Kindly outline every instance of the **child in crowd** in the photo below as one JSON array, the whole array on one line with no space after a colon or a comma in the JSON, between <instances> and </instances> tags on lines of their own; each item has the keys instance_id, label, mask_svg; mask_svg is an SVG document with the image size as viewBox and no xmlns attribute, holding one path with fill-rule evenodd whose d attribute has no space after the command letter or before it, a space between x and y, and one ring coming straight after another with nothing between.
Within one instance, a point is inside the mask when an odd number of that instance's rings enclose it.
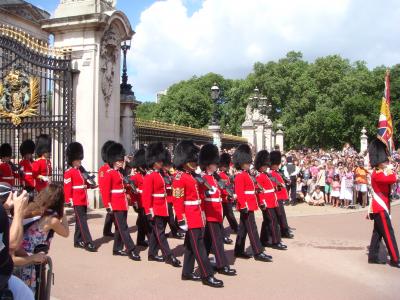
<instances>
[{"instance_id":1,"label":"child in crowd","mask_svg":"<svg viewBox=\"0 0 400 300\"><path fill-rule=\"evenodd\" d=\"M340 178L338 174L335 174L333 178L332 184L331 201L333 206L335 207L339 207L340 205Z\"/></svg>"}]
</instances>

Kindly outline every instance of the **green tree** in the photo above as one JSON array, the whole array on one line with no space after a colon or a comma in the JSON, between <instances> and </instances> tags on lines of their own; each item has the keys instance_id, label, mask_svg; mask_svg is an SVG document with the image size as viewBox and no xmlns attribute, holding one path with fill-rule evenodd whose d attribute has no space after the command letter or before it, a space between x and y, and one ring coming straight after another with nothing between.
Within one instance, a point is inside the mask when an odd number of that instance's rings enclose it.
<instances>
[{"instance_id":1,"label":"green tree","mask_svg":"<svg viewBox=\"0 0 400 300\"><path fill-rule=\"evenodd\" d=\"M156 116L159 105L157 103L153 102L143 102L145 103L141 103L136 109L136 117L140 119L147 120L152 120L156 119Z\"/></svg>"}]
</instances>

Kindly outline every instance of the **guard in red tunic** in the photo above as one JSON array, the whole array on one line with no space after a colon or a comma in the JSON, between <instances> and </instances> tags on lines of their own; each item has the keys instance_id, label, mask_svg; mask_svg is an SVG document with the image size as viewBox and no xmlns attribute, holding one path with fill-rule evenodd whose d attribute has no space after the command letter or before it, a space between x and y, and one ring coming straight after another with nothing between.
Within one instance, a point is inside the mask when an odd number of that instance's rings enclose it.
<instances>
[{"instance_id":1,"label":"guard in red tunic","mask_svg":"<svg viewBox=\"0 0 400 300\"><path fill-rule=\"evenodd\" d=\"M22 184L24 189L29 192L33 192L35 188L35 180L33 176L33 154L35 151L35 143L31 140L27 139L29 140L22 141L24 142L20 145L20 153L22 157L22 159L19 163L19 167L21 171L21 176Z\"/></svg>"},{"instance_id":2,"label":"guard in red tunic","mask_svg":"<svg viewBox=\"0 0 400 300\"><path fill-rule=\"evenodd\" d=\"M136 222L137 228L137 246L148 247L148 242L150 239L152 232L152 228L147 219L144 211L142 198L144 178L146 174L145 148L137 150L133 157L132 166L134 169L130 177L136 187L136 193L131 192L131 196L132 204L134 208L138 214ZM148 241L145 240L146 236L147 236Z\"/></svg>"},{"instance_id":3,"label":"guard in red tunic","mask_svg":"<svg viewBox=\"0 0 400 300\"><path fill-rule=\"evenodd\" d=\"M205 222L202 209L198 183L192 174L196 170L198 158L199 149L192 141L184 140L179 143L175 149L173 162L178 171L175 176L173 183L174 206L179 225L181 229L186 231L184 244L185 248L183 268L181 278L183 280L188 280L197 281L202 280L203 284L213 287L223 287L223 282L215 278L213 270L208 258L204 243L204 232ZM194 265L196 259L200 273L200 277L194 273Z\"/></svg>"},{"instance_id":4,"label":"guard in red tunic","mask_svg":"<svg viewBox=\"0 0 400 300\"><path fill-rule=\"evenodd\" d=\"M85 180L80 170L81 165L84 155L83 148L81 144L77 142L71 142L66 149L67 162L69 167L64 174L64 190L65 202L70 205L73 205L75 216L75 224L74 247L79 248L83 248L91 252L96 252L97 250L93 242L87 222L87 209L88 201L87 188L95 188L95 186L91 186L90 183Z\"/></svg>"},{"instance_id":5,"label":"guard in red tunic","mask_svg":"<svg viewBox=\"0 0 400 300\"><path fill-rule=\"evenodd\" d=\"M255 185L249 173L251 162L252 164L252 154L249 145L245 144L240 144L233 155L233 161L235 168L239 171L234 180L235 188L235 192L237 196L237 207L240 212L240 222L234 251L234 255L239 258L251 259L251 256L245 252L245 242L248 234L255 259L264 262L270 262L272 257L264 253L264 249L261 244L255 219L254 213L258 208Z\"/></svg>"},{"instance_id":6,"label":"guard in red tunic","mask_svg":"<svg viewBox=\"0 0 400 300\"><path fill-rule=\"evenodd\" d=\"M288 224L286 215L285 211L284 202L288 200L288 194L286 188L285 183L281 175L278 170L281 163L281 155L280 151L272 151L270 154L270 160L271 168L269 174L271 180L273 184L275 189L278 202L278 209L276 210L281 232L282 237L287 238L292 238L294 237L290 230L290 228Z\"/></svg>"},{"instance_id":7,"label":"guard in red tunic","mask_svg":"<svg viewBox=\"0 0 400 300\"><path fill-rule=\"evenodd\" d=\"M130 235L127 221L128 201L123 180L122 169L124 168L125 156L125 150L122 145L118 143L114 143L107 148L107 158L110 164L110 168L107 172L103 180L103 203L108 210L112 210L114 218L115 227L113 251L113 255L126 256L135 261L139 261L140 257L136 250L135 245ZM122 249L125 245L125 251Z\"/></svg>"},{"instance_id":8,"label":"guard in red tunic","mask_svg":"<svg viewBox=\"0 0 400 300\"><path fill-rule=\"evenodd\" d=\"M15 186L15 179L18 178L18 172L14 172L19 170L13 170L11 162L12 154L12 148L10 144L6 143L5 143L0 146L0 157L1 161L0 166L0 180L1 182L5 182L11 185L11 186Z\"/></svg>"},{"instance_id":9,"label":"guard in red tunic","mask_svg":"<svg viewBox=\"0 0 400 300\"><path fill-rule=\"evenodd\" d=\"M200 194L206 217L206 224L204 242L208 254L210 253L211 249L215 256L216 264L216 269L218 273L230 276L236 275L236 270L230 268L227 258L225 254L224 245L223 212L221 193L222 194L214 175L217 170L219 162L219 152L218 147L212 144L206 144L201 149L199 155L199 164L203 172L202 178L208 183L207 187L204 185L200 185Z\"/></svg>"},{"instance_id":10,"label":"guard in red tunic","mask_svg":"<svg viewBox=\"0 0 400 300\"><path fill-rule=\"evenodd\" d=\"M33 175L35 180L35 187L38 192L47 187L51 181L52 169L50 158L51 150L51 138L48 134L43 134L38 137L36 144L36 152L37 158L32 164Z\"/></svg>"},{"instance_id":11,"label":"guard in red tunic","mask_svg":"<svg viewBox=\"0 0 400 300\"><path fill-rule=\"evenodd\" d=\"M104 163L99 169L98 172L98 182L100 195L103 203L103 205L107 210L107 206L104 203L104 198L103 194L104 190L104 186L103 182L105 175L110 168L110 166L108 162L107 153L108 147L109 147L116 142L108 140L104 143L101 149L101 156ZM114 221L112 212L111 210L106 212L106 215L103 230L103 236L113 237L114 235L112 232L112 225Z\"/></svg>"},{"instance_id":12,"label":"guard in red tunic","mask_svg":"<svg viewBox=\"0 0 400 300\"><path fill-rule=\"evenodd\" d=\"M165 233L165 229L169 219L166 195L166 186L162 175L163 161L165 161L166 150L161 142L148 145L145 156L147 166L149 170L144 178L143 186L142 201L147 219L153 224L153 228L149 243L148 260L168 263L175 267L180 267L181 263L174 255L171 250ZM158 250L161 250L162 256L158 256Z\"/></svg>"},{"instance_id":13,"label":"guard in red tunic","mask_svg":"<svg viewBox=\"0 0 400 300\"><path fill-rule=\"evenodd\" d=\"M380 261L378 257L380 243L383 237L390 256L390 265L394 267L400 268L399 253L391 220L390 209L390 197L391 185L397 183L397 177L388 164L389 162L387 147L379 139L375 138L370 144L368 148L370 164L374 169L371 176L372 198L369 209L369 218L374 221L374 227L369 250L368 262L374 264L385 264L387 261Z\"/></svg>"},{"instance_id":14,"label":"guard in red tunic","mask_svg":"<svg viewBox=\"0 0 400 300\"><path fill-rule=\"evenodd\" d=\"M230 226L234 233L237 233L238 229L238 223L234 215L233 210L233 205L234 197L228 193L227 189L230 189L231 193L234 193L233 185L227 173L229 169L231 162L231 156L227 153L223 153L220 155L219 170L217 173L224 182L226 188L222 190L221 194L223 209L223 217L227 219ZM225 244L231 244L234 242L229 238L228 234L224 239Z\"/></svg>"},{"instance_id":15,"label":"guard in red tunic","mask_svg":"<svg viewBox=\"0 0 400 300\"><path fill-rule=\"evenodd\" d=\"M277 208L279 207L274 187L267 173L269 162L269 152L266 150L262 150L257 153L254 164L255 168L258 172L256 178L258 185L262 188L257 195L258 203L263 215L263 221L261 226L260 239L263 246L267 246L279 250L286 250L287 246L281 243L281 234L276 212Z\"/></svg>"}]
</instances>

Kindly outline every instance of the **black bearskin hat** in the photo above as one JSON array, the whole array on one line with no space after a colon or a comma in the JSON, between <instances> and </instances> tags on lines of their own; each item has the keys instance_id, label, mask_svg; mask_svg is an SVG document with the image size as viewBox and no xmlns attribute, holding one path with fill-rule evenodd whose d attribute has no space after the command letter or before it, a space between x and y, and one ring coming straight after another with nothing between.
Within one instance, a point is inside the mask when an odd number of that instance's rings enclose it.
<instances>
[{"instance_id":1,"label":"black bearskin hat","mask_svg":"<svg viewBox=\"0 0 400 300\"><path fill-rule=\"evenodd\" d=\"M113 164L115 162L120 161L124 161L126 153L124 148L122 144L118 143L113 143L107 148L107 152L106 154L108 161L109 164Z\"/></svg>"},{"instance_id":2,"label":"black bearskin hat","mask_svg":"<svg viewBox=\"0 0 400 300\"><path fill-rule=\"evenodd\" d=\"M165 149L164 151L165 151L164 159L163 162L165 166L171 166L172 164L172 159L171 154L169 150Z\"/></svg>"},{"instance_id":3,"label":"black bearskin hat","mask_svg":"<svg viewBox=\"0 0 400 300\"><path fill-rule=\"evenodd\" d=\"M263 166L265 166L269 164L269 152L266 150L262 150L257 153L254 164L255 169L258 170Z\"/></svg>"},{"instance_id":4,"label":"black bearskin hat","mask_svg":"<svg viewBox=\"0 0 400 300\"><path fill-rule=\"evenodd\" d=\"M72 165L72 162L76 160L82 160L84 156L84 152L83 147L79 142L73 142L69 144L66 151L67 161L68 165Z\"/></svg>"},{"instance_id":5,"label":"black bearskin hat","mask_svg":"<svg viewBox=\"0 0 400 300\"><path fill-rule=\"evenodd\" d=\"M220 167L225 167L229 168L231 161L231 157L229 153L222 153L220 156L220 164L219 162Z\"/></svg>"},{"instance_id":6,"label":"black bearskin hat","mask_svg":"<svg viewBox=\"0 0 400 300\"><path fill-rule=\"evenodd\" d=\"M271 151L270 156L270 164L273 165L279 165L281 164L282 156L280 151Z\"/></svg>"},{"instance_id":7,"label":"black bearskin hat","mask_svg":"<svg viewBox=\"0 0 400 300\"><path fill-rule=\"evenodd\" d=\"M196 162L196 164L198 160L198 156L200 149L193 142L192 140L184 140L177 144L177 145L174 152L174 157L173 162L176 168L182 168L186 163L191 162Z\"/></svg>"},{"instance_id":8,"label":"black bearskin hat","mask_svg":"<svg viewBox=\"0 0 400 300\"><path fill-rule=\"evenodd\" d=\"M11 157L12 155L12 149L11 145L7 143L3 143L0 147L0 158L7 157Z\"/></svg>"},{"instance_id":9,"label":"black bearskin hat","mask_svg":"<svg viewBox=\"0 0 400 300\"><path fill-rule=\"evenodd\" d=\"M163 162L165 159L165 150L164 145L160 142L156 142L158 143L150 143L146 149L145 156L146 163L149 168L152 168L155 163L161 161Z\"/></svg>"},{"instance_id":10,"label":"black bearskin hat","mask_svg":"<svg viewBox=\"0 0 400 300\"><path fill-rule=\"evenodd\" d=\"M103 145L101 149L101 155L103 162L108 162L107 155L108 146L109 148L113 143L114 145L115 141L109 140L107 141L103 144Z\"/></svg>"},{"instance_id":11,"label":"black bearskin hat","mask_svg":"<svg viewBox=\"0 0 400 300\"><path fill-rule=\"evenodd\" d=\"M49 135L45 134L41 134L37 139L36 144L36 153L39 157L43 155L45 153L51 153L51 138Z\"/></svg>"},{"instance_id":12,"label":"black bearskin hat","mask_svg":"<svg viewBox=\"0 0 400 300\"><path fill-rule=\"evenodd\" d=\"M218 147L214 144L208 143L203 146L200 150L199 155L199 164L201 168L204 168L209 165L214 164L218 164L220 159Z\"/></svg>"},{"instance_id":13,"label":"black bearskin hat","mask_svg":"<svg viewBox=\"0 0 400 300\"><path fill-rule=\"evenodd\" d=\"M368 147L368 149L370 164L372 167L376 167L381 163L387 162L389 160L388 157L388 151L386 146L382 141L377 138L374 138L370 143Z\"/></svg>"},{"instance_id":14,"label":"black bearskin hat","mask_svg":"<svg viewBox=\"0 0 400 300\"><path fill-rule=\"evenodd\" d=\"M238 146L238 147L235 151L232 158L234 164L236 169L241 169L241 165L246 163L251 164L252 162L252 154L250 146L247 144L242 144Z\"/></svg>"},{"instance_id":15,"label":"black bearskin hat","mask_svg":"<svg viewBox=\"0 0 400 300\"><path fill-rule=\"evenodd\" d=\"M27 154L33 154L35 151L35 144L32 140L28 139L28 140L23 141L21 145L20 146L19 151L20 149L20 154L23 156Z\"/></svg>"},{"instance_id":16,"label":"black bearskin hat","mask_svg":"<svg viewBox=\"0 0 400 300\"><path fill-rule=\"evenodd\" d=\"M134 155L133 158L132 167L137 168L141 168L145 169L146 167L145 153L145 149L144 148L140 148L142 149L137 150Z\"/></svg>"}]
</instances>

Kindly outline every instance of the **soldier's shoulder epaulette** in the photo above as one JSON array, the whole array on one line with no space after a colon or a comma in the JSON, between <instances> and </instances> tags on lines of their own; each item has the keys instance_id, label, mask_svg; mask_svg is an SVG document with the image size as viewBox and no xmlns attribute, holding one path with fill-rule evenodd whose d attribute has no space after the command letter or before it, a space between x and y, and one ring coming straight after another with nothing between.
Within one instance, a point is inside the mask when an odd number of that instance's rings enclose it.
<instances>
[{"instance_id":1,"label":"soldier's shoulder epaulette","mask_svg":"<svg viewBox=\"0 0 400 300\"><path fill-rule=\"evenodd\" d=\"M146 173L146 175L149 175L153 173L155 171L151 170L148 170Z\"/></svg>"},{"instance_id":2,"label":"soldier's shoulder epaulette","mask_svg":"<svg viewBox=\"0 0 400 300\"><path fill-rule=\"evenodd\" d=\"M175 175L174 180L180 180L182 176L183 172L181 171L177 171Z\"/></svg>"},{"instance_id":3,"label":"soldier's shoulder epaulette","mask_svg":"<svg viewBox=\"0 0 400 300\"><path fill-rule=\"evenodd\" d=\"M114 169L111 168L106 171L108 173L114 170Z\"/></svg>"}]
</instances>

